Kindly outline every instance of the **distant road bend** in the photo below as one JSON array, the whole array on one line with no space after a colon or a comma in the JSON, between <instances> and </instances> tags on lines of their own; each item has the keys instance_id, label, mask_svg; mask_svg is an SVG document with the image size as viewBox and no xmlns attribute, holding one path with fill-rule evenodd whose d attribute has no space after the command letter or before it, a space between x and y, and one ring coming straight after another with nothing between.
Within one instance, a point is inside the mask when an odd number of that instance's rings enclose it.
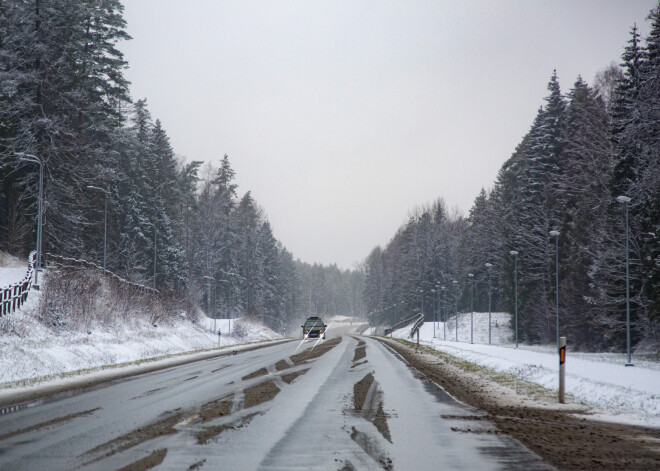
<instances>
[{"instance_id":1,"label":"distant road bend","mask_svg":"<svg viewBox=\"0 0 660 471\"><path fill-rule=\"evenodd\" d=\"M499 432L483 411L460 404L410 366L400 355L378 340L356 336L349 324L334 324L327 332L327 340L310 339L301 344L300 339L234 355L208 359L108 383L93 388L55 395L20 407L0 417L0 470L109 470L221 470L472 470L544 470L553 468L510 436Z\"/></svg>"}]
</instances>

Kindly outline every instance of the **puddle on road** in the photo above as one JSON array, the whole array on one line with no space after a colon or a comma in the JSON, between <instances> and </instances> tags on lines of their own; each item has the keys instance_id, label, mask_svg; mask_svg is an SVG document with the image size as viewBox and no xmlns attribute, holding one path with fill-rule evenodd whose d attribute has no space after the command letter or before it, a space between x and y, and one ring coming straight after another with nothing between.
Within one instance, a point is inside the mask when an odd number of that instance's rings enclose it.
<instances>
[{"instance_id":1,"label":"puddle on road","mask_svg":"<svg viewBox=\"0 0 660 471\"><path fill-rule=\"evenodd\" d=\"M168 449L161 449L155 451L149 455L126 466L119 469L118 471L145 471L160 465L163 461L167 453Z\"/></svg>"},{"instance_id":2,"label":"puddle on road","mask_svg":"<svg viewBox=\"0 0 660 471\"><path fill-rule=\"evenodd\" d=\"M389 429L387 421L388 415L384 412L383 405L383 401L380 399L378 408L373 418L373 422L376 427L381 434L388 442L392 443L391 435Z\"/></svg>"},{"instance_id":3,"label":"puddle on road","mask_svg":"<svg viewBox=\"0 0 660 471\"><path fill-rule=\"evenodd\" d=\"M249 408L271 400L281 391L274 382L275 381L271 380L266 382L260 383L244 390L245 398L244 407Z\"/></svg>"},{"instance_id":4,"label":"puddle on road","mask_svg":"<svg viewBox=\"0 0 660 471\"><path fill-rule=\"evenodd\" d=\"M205 463L206 463L206 459L203 459L191 465L187 470L188 471L197 471L202 468Z\"/></svg>"},{"instance_id":5,"label":"puddle on road","mask_svg":"<svg viewBox=\"0 0 660 471\"><path fill-rule=\"evenodd\" d=\"M384 438L392 444L392 440L387 421L388 415L384 412L383 401L383 394L374 378L372 373L368 373L362 380L354 384L354 394L353 398L355 410L366 420L370 421Z\"/></svg>"},{"instance_id":6,"label":"puddle on road","mask_svg":"<svg viewBox=\"0 0 660 471\"><path fill-rule=\"evenodd\" d=\"M288 384L290 384L298 377L305 374L305 373L309 371L309 367L308 369L299 370L299 371L287 374L282 375L282 380Z\"/></svg>"},{"instance_id":7,"label":"puddle on road","mask_svg":"<svg viewBox=\"0 0 660 471\"><path fill-rule=\"evenodd\" d=\"M320 344L315 347L308 349L302 352L291 356L290 359L296 366L306 361L317 358L321 356L329 351L341 342L342 338L341 337L337 337L330 340L328 340Z\"/></svg>"},{"instance_id":8,"label":"puddle on road","mask_svg":"<svg viewBox=\"0 0 660 471\"><path fill-rule=\"evenodd\" d=\"M251 379L258 378L256 377L267 375L268 373L267 369L264 367L262 368L242 377L242 381L247 381Z\"/></svg>"},{"instance_id":9,"label":"puddle on road","mask_svg":"<svg viewBox=\"0 0 660 471\"><path fill-rule=\"evenodd\" d=\"M111 440L92 449L84 453L82 457L88 459L84 464L85 465L95 462L136 446L152 439L167 435L177 434L175 425L180 422L184 415L180 412L168 416L161 420L136 429L126 434Z\"/></svg>"},{"instance_id":10,"label":"puddle on road","mask_svg":"<svg viewBox=\"0 0 660 471\"><path fill-rule=\"evenodd\" d=\"M241 428L248 425L254 417L261 414L261 412L257 412L250 414L243 417L234 422L220 425L207 427L196 434L198 444L203 445L207 444L212 439L218 436L223 432L227 430L233 430Z\"/></svg>"},{"instance_id":11,"label":"puddle on road","mask_svg":"<svg viewBox=\"0 0 660 471\"><path fill-rule=\"evenodd\" d=\"M353 398L355 410L361 412L368 392L371 387L374 380L372 372L363 377L359 382L355 383L353 388L354 394Z\"/></svg>"},{"instance_id":12,"label":"puddle on road","mask_svg":"<svg viewBox=\"0 0 660 471\"><path fill-rule=\"evenodd\" d=\"M355 363L361 360L366 357L366 344L364 340L360 340L354 352L353 363Z\"/></svg>"},{"instance_id":13,"label":"puddle on road","mask_svg":"<svg viewBox=\"0 0 660 471\"><path fill-rule=\"evenodd\" d=\"M221 398L202 405L199 415L203 422L207 422L223 416L231 415L233 401L227 395Z\"/></svg>"},{"instance_id":14,"label":"puddle on road","mask_svg":"<svg viewBox=\"0 0 660 471\"><path fill-rule=\"evenodd\" d=\"M277 371L281 371L289 368L294 365L291 365L284 360L279 360L275 365L276 372Z\"/></svg>"}]
</instances>

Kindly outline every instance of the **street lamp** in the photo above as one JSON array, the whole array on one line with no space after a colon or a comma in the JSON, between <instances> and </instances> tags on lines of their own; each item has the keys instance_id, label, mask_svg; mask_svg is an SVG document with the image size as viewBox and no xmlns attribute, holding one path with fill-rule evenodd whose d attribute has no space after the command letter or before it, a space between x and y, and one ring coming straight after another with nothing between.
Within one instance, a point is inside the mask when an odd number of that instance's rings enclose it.
<instances>
[{"instance_id":1,"label":"street lamp","mask_svg":"<svg viewBox=\"0 0 660 471\"><path fill-rule=\"evenodd\" d=\"M629 289L629 233L628 212L628 208L631 198L621 195L616 198L617 201L625 205L625 214L626 236L626 326L627 348L627 362L625 366L633 366L631 359L631 346L630 323Z\"/></svg>"},{"instance_id":2,"label":"street lamp","mask_svg":"<svg viewBox=\"0 0 660 471\"><path fill-rule=\"evenodd\" d=\"M514 267L515 299L514 309L515 315L514 314L515 323L514 321L515 327L515 348L518 349L518 318L517 314L518 300L518 296L517 289L518 291L517 274L517 259L518 251L511 250L510 254L514 256Z\"/></svg>"},{"instance_id":3,"label":"street lamp","mask_svg":"<svg viewBox=\"0 0 660 471\"><path fill-rule=\"evenodd\" d=\"M469 272L468 276L471 280L471 311L470 322L471 326L470 339L470 343L473 344L473 302L474 280L474 274L470 273Z\"/></svg>"},{"instance_id":4,"label":"street lamp","mask_svg":"<svg viewBox=\"0 0 660 471\"><path fill-rule=\"evenodd\" d=\"M438 320L437 320L439 312L440 312L440 281L436 279L435 288L436 296L434 300L435 307L434 314L434 323L437 324ZM435 327L439 329L439 325Z\"/></svg>"},{"instance_id":5,"label":"street lamp","mask_svg":"<svg viewBox=\"0 0 660 471\"><path fill-rule=\"evenodd\" d=\"M153 282L153 288L155 292L156 290L156 267L157 257L156 259L157 253L157 229L155 225L147 221L147 225L153 226L154 230L154 261L153 263L154 267Z\"/></svg>"},{"instance_id":6,"label":"street lamp","mask_svg":"<svg viewBox=\"0 0 660 471\"><path fill-rule=\"evenodd\" d=\"M433 314L434 314L433 321L433 338L437 337L436 336L436 317L437 317L435 301L435 293L436 291L433 287L431 290L434 303Z\"/></svg>"},{"instance_id":7,"label":"street lamp","mask_svg":"<svg viewBox=\"0 0 660 471\"><path fill-rule=\"evenodd\" d=\"M556 230L549 231L550 236L555 237L556 244L556 248L555 252L556 256L556 336L557 350L559 353L559 277L558 254L558 237L560 234L560 232Z\"/></svg>"},{"instance_id":8,"label":"street lamp","mask_svg":"<svg viewBox=\"0 0 660 471\"><path fill-rule=\"evenodd\" d=\"M91 189L95 189L103 192L105 197L104 200L104 240L103 263L103 270L104 276L106 273L106 266L107 244L107 218L108 196L108 190L95 186L91 185L87 185L87 188Z\"/></svg>"},{"instance_id":9,"label":"street lamp","mask_svg":"<svg viewBox=\"0 0 660 471\"><path fill-rule=\"evenodd\" d=\"M443 335L445 342L446 340L446 309L444 296L444 292L446 288L445 286L441 286L442 294L443 294L442 298L443 316L442 314L443 322Z\"/></svg>"},{"instance_id":10,"label":"street lamp","mask_svg":"<svg viewBox=\"0 0 660 471\"><path fill-rule=\"evenodd\" d=\"M458 292L457 292L455 305L455 334L456 342L458 342ZM458 283L456 280L451 280L454 286L458 291Z\"/></svg>"},{"instance_id":11,"label":"street lamp","mask_svg":"<svg viewBox=\"0 0 660 471\"><path fill-rule=\"evenodd\" d=\"M421 314L424 315L424 290L425 289L421 288L417 290L421 293Z\"/></svg>"},{"instance_id":12,"label":"street lamp","mask_svg":"<svg viewBox=\"0 0 660 471\"><path fill-rule=\"evenodd\" d=\"M489 345L491 345L491 310L492 312L491 304L492 282L491 284L492 276L492 271L491 273L492 264L490 263L485 263L486 268L487 266L489 277L489 290L488 294L489 304Z\"/></svg>"},{"instance_id":13,"label":"street lamp","mask_svg":"<svg viewBox=\"0 0 660 471\"><path fill-rule=\"evenodd\" d=\"M38 290L38 275L41 266L42 238L42 218L43 196L43 162L37 157L35 155L23 153L16 153L19 157L20 161L35 163L39 165L39 185L38 204L37 227L37 255L35 275L34 288Z\"/></svg>"}]
</instances>

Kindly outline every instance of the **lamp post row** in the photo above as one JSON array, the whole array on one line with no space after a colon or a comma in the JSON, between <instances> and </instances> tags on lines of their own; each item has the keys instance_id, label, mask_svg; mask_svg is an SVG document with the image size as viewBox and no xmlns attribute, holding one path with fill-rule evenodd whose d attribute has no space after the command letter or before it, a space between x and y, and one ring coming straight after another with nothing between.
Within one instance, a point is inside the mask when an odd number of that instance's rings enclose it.
<instances>
[{"instance_id":1,"label":"lamp post row","mask_svg":"<svg viewBox=\"0 0 660 471\"><path fill-rule=\"evenodd\" d=\"M42 221L43 189L43 163L36 155L24 153L16 153L20 161L34 163L39 165L39 187L37 225L37 252L34 287L38 288L38 275L41 267L42 251ZM631 359L630 306L629 267L629 205L631 198L621 194L615 200L625 205L626 253L626 324L627 366L633 366ZM552 230L548 233L555 238L555 257L556 265L555 269L556 313L556 344L559 351L559 264L558 239L560 234L559 230ZM104 192L104 241L103 270L105 276L107 259L107 210L108 190L88 184L88 188ZM514 256L515 300L514 315L515 321L515 344L518 349L518 333L517 310L518 299L517 290L517 256L519 252L513 250L509 253ZM489 346L492 341L491 326L492 306L491 302L492 290L492 263L486 263L489 273ZM154 263L153 288L156 289L157 265L157 227L151 223L146 223L154 228ZM473 306L474 274L468 273L471 280L471 343L473 343ZM421 311L424 315L424 292L421 288L422 298ZM456 341L458 341L458 317L456 309ZM434 305L434 338L435 336L436 310ZM438 282L432 292L436 293ZM457 284L457 280L453 280L453 284ZM444 291L445 287L440 287Z\"/></svg>"},{"instance_id":2,"label":"lamp post row","mask_svg":"<svg viewBox=\"0 0 660 471\"><path fill-rule=\"evenodd\" d=\"M626 250L626 330L627 362L624 366L633 366L631 355L630 309L629 257L629 204L632 198L622 195L616 198L617 201L625 205ZM558 351L560 347L559 328L559 251L558 242L560 231L556 230L550 230L549 235L555 238L555 282L556 314L556 343ZM517 263L519 251L512 250L508 253L514 257L514 322L515 348L519 348L518 329L518 268ZM489 289L488 293L489 303L489 346L492 342L492 263L487 263L484 265L488 268L489 280ZM474 308L473 303L474 281L474 273L467 273L471 281L471 325L470 342L473 343L473 316ZM458 341L458 316L456 312L456 341ZM443 318L444 337L446 341L446 319ZM435 318L434 320L434 338L435 336ZM453 279L453 284L456 285L457 281ZM445 288L443 285L441 288L444 293ZM438 297L441 291L438 288Z\"/></svg>"}]
</instances>

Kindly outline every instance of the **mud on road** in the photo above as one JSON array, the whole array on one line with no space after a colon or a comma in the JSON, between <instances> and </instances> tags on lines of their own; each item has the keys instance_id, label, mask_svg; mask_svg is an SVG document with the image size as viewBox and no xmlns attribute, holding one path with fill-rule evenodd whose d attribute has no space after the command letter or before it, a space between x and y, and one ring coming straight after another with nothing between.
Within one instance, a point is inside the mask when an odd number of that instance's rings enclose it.
<instances>
[{"instance_id":1,"label":"mud on road","mask_svg":"<svg viewBox=\"0 0 660 471\"><path fill-rule=\"evenodd\" d=\"M500 432L514 437L549 463L561 470L647 470L660 469L660 430L648 428L606 423L590 420L584 408L576 405L574 410L562 405L542 402L494 380L493 377L446 354L422 347L417 351L412 344L383 339L379 339L398 353L416 370L421 374L421 379L428 379L459 400L486 412L484 419L496 425Z\"/></svg>"}]
</instances>

